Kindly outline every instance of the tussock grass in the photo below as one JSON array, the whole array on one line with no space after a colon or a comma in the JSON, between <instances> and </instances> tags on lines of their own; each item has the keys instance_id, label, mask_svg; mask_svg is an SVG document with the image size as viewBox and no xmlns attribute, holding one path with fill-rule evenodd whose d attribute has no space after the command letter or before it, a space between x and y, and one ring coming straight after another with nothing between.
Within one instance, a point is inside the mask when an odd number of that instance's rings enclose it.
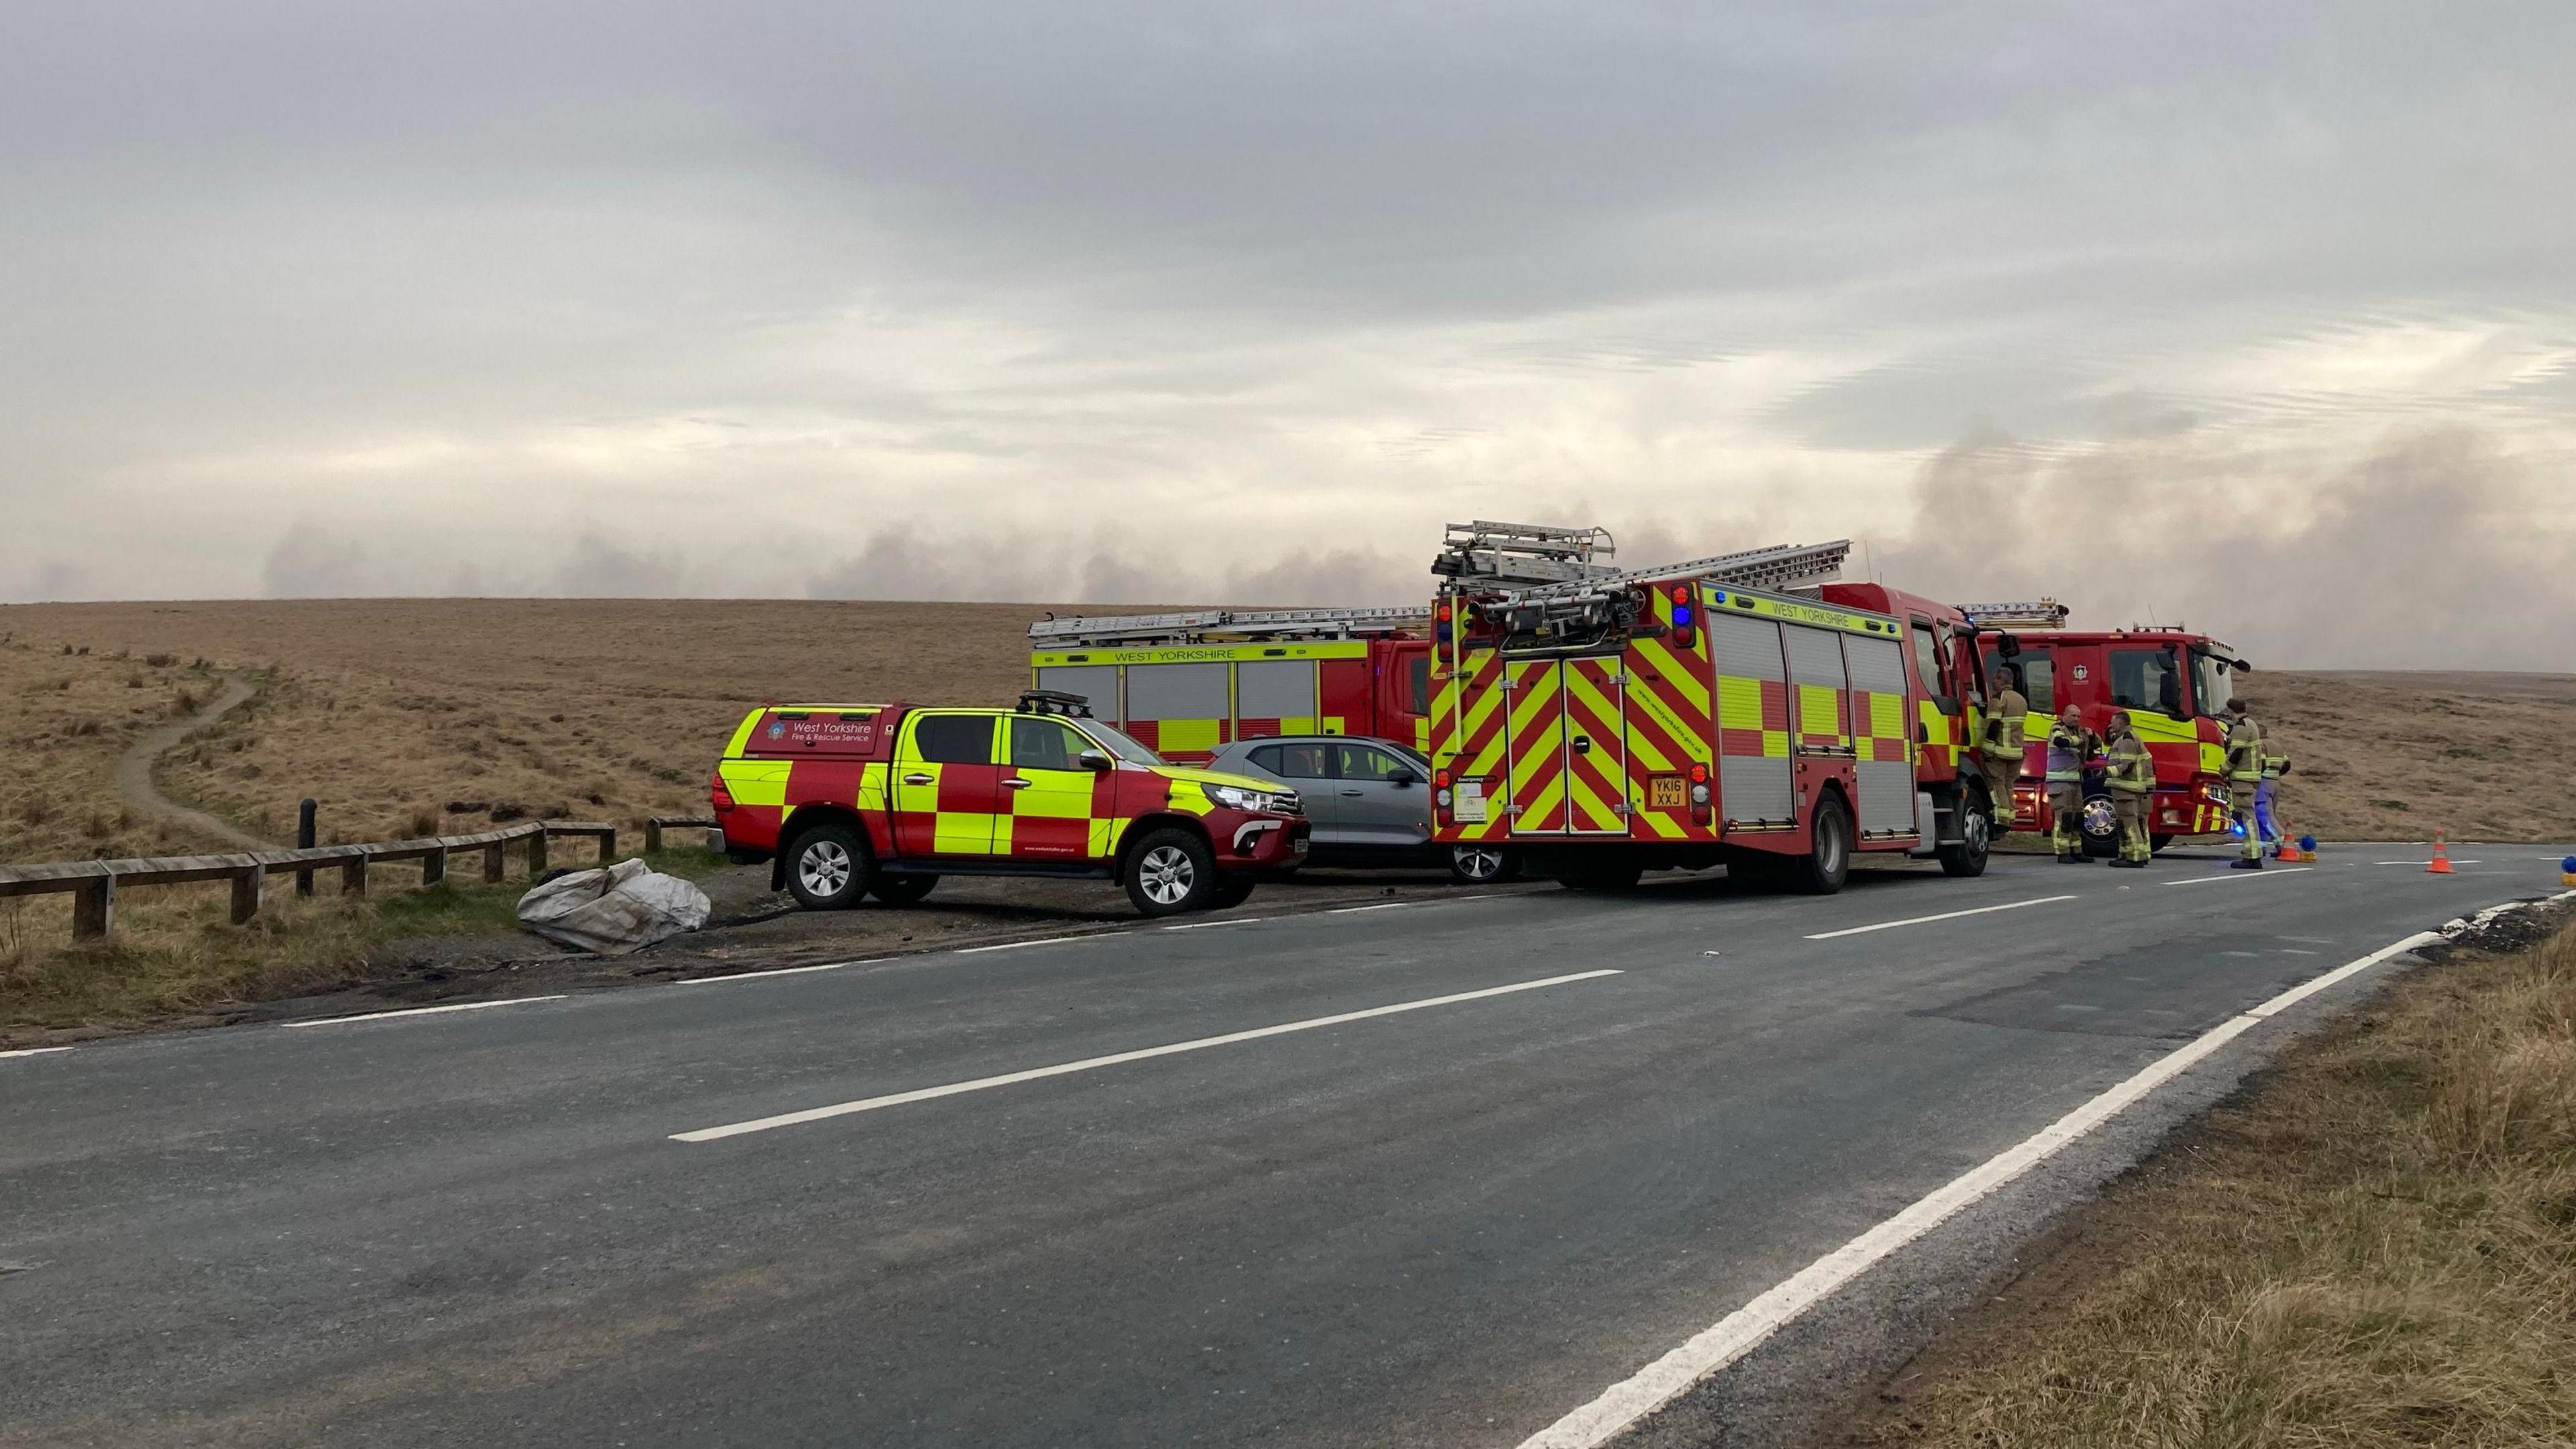
<instances>
[{"instance_id":1,"label":"tussock grass","mask_svg":"<svg viewBox=\"0 0 2576 1449\"><path fill-rule=\"evenodd\" d=\"M2517 1446L2576 1443L2576 928L2520 955L2459 959L2400 982L2377 1007L2291 1054L2276 1078L2083 1222L2058 1275L2075 1285L2054 1305L1993 1310L2010 1323L1968 1327L1973 1342L1929 1354L1930 1383L1907 1387L1903 1414L1852 1433L1850 1442L2030 1449L2104 1445L2159 1449L2337 1449L2408 1445Z\"/></svg>"}]
</instances>

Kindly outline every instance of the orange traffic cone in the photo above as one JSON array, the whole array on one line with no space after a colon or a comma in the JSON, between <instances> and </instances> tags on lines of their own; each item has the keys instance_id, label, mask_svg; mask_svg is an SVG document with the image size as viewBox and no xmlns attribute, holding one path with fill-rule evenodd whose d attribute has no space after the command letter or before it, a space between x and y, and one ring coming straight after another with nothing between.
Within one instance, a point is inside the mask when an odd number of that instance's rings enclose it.
<instances>
[{"instance_id":1,"label":"orange traffic cone","mask_svg":"<svg viewBox=\"0 0 2576 1449\"><path fill-rule=\"evenodd\" d=\"M2431 859L2427 867L2427 872L2437 874L2454 874L2453 868L2448 858L2443 832L2437 829Z\"/></svg>"}]
</instances>

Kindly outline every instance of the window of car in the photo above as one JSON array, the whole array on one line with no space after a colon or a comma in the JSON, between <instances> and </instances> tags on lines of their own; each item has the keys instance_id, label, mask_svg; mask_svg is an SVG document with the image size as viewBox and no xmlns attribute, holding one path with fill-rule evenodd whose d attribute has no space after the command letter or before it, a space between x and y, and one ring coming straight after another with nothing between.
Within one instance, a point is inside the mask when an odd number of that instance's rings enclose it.
<instances>
[{"instance_id":1,"label":"window of car","mask_svg":"<svg viewBox=\"0 0 2576 1449\"><path fill-rule=\"evenodd\" d=\"M913 742L915 755L924 762L988 764L993 760L994 717L985 715L933 714L919 717L913 727Z\"/></svg>"},{"instance_id":2,"label":"window of car","mask_svg":"<svg viewBox=\"0 0 2576 1449\"><path fill-rule=\"evenodd\" d=\"M1023 769L1073 770L1081 768L1077 758L1084 750L1092 748L1089 742L1068 727L1053 719L1017 717L1011 721L1011 766Z\"/></svg>"},{"instance_id":3,"label":"window of car","mask_svg":"<svg viewBox=\"0 0 2576 1449\"><path fill-rule=\"evenodd\" d=\"M1372 746L1340 742L1333 747L1340 778L1385 781L1399 771L1412 772L1412 767L1386 751Z\"/></svg>"},{"instance_id":4,"label":"window of car","mask_svg":"<svg viewBox=\"0 0 2576 1449\"><path fill-rule=\"evenodd\" d=\"M1918 618L1912 622L1911 631L1917 671L1922 687L1928 694L1945 698L1958 694L1932 626Z\"/></svg>"},{"instance_id":5,"label":"window of car","mask_svg":"<svg viewBox=\"0 0 2576 1449\"><path fill-rule=\"evenodd\" d=\"M1159 754L1107 722L1095 718L1084 720L1082 731L1122 761L1146 766L1161 766L1167 763Z\"/></svg>"},{"instance_id":6,"label":"window of car","mask_svg":"<svg viewBox=\"0 0 2576 1449\"><path fill-rule=\"evenodd\" d=\"M1428 653L1415 654L1410 660L1408 677L1409 683L1410 713L1426 715L1430 712L1431 702L1430 680L1431 660Z\"/></svg>"},{"instance_id":7,"label":"window of car","mask_svg":"<svg viewBox=\"0 0 2576 1449\"><path fill-rule=\"evenodd\" d=\"M1253 759L1258 766L1273 775L1285 779L1328 779L1327 750L1321 743L1305 742L1268 746L1254 753Z\"/></svg>"}]
</instances>

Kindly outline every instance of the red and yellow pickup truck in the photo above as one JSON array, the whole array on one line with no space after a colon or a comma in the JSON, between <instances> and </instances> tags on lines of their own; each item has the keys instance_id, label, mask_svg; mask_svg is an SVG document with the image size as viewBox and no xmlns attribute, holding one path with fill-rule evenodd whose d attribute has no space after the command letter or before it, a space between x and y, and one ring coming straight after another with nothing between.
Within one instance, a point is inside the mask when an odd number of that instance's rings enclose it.
<instances>
[{"instance_id":1,"label":"red and yellow pickup truck","mask_svg":"<svg viewBox=\"0 0 2576 1449\"><path fill-rule=\"evenodd\" d=\"M809 909L837 909L868 895L890 904L917 903L943 875L1049 876L1116 880L1142 914L1153 916L1239 904L1262 877L1292 870L1307 852L1309 827L1296 794L1268 781L1170 764L1114 727L1090 717L1081 698L1033 690L1013 709L882 704L765 705L744 716L716 769L710 795L727 851L738 861L773 860L773 882Z\"/></svg>"}]
</instances>

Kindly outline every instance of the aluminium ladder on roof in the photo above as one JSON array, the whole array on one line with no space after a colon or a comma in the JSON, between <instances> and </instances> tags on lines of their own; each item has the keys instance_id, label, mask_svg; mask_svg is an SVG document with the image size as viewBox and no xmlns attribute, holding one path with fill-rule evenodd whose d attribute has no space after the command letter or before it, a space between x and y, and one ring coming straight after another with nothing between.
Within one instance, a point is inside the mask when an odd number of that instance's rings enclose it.
<instances>
[{"instance_id":1,"label":"aluminium ladder on roof","mask_svg":"<svg viewBox=\"0 0 2576 1449\"><path fill-rule=\"evenodd\" d=\"M1448 524L1442 547L1430 566L1434 576L1509 586L1569 582L1614 574L1615 544L1607 529L1475 520Z\"/></svg>"},{"instance_id":2,"label":"aluminium ladder on roof","mask_svg":"<svg viewBox=\"0 0 2576 1449\"><path fill-rule=\"evenodd\" d=\"M1834 579L1851 548L1849 539L1804 545L1777 545L1513 591L1506 596L1511 600L1539 602L1578 599L1636 585L1692 580L1728 587L1776 592Z\"/></svg>"},{"instance_id":3,"label":"aluminium ladder on roof","mask_svg":"<svg viewBox=\"0 0 2576 1449\"><path fill-rule=\"evenodd\" d=\"M1957 606L1962 614L1979 626L2040 628L2045 629L2063 628L2071 610L2051 597L2033 601L1982 603Z\"/></svg>"},{"instance_id":4,"label":"aluminium ladder on roof","mask_svg":"<svg viewBox=\"0 0 2576 1449\"><path fill-rule=\"evenodd\" d=\"M1213 634L1257 639L1290 638L1338 639L1361 638L1427 627L1432 616L1425 606L1322 608L1262 611L1206 610L1142 615L1073 617L1032 622L1027 633L1034 644L1076 647L1189 641Z\"/></svg>"}]
</instances>

